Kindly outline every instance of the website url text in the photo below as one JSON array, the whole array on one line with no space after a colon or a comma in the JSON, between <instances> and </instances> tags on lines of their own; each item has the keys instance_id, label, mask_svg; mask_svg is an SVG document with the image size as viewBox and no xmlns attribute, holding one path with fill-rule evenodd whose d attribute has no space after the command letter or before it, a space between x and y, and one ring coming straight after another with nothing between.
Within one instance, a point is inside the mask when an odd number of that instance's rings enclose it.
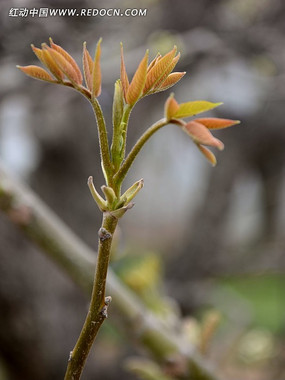
<instances>
[{"instance_id":1,"label":"website url text","mask_svg":"<svg viewBox=\"0 0 285 380\"><path fill-rule=\"evenodd\" d=\"M23 7L19 8L11 8L10 7L8 17L40 17L44 18L49 17L106 17L146 17L148 9L136 8L129 8L125 9L115 8L83 8L79 9L75 8L30 8Z\"/></svg>"}]
</instances>

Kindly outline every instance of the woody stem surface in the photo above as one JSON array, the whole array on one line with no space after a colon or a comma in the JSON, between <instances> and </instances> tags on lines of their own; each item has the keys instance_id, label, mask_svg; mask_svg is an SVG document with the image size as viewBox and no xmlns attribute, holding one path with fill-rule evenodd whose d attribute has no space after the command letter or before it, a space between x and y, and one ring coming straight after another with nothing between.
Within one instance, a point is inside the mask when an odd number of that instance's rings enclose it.
<instances>
[{"instance_id":1,"label":"woody stem surface","mask_svg":"<svg viewBox=\"0 0 285 380\"><path fill-rule=\"evenodd\" d=\"M76 380L80 379L88 355L99 329L106 318L108 305L111 299L110 297L105 298L105 292L107 273L110 255L112 240L117 224L118 220L108 213L104 213L103 218L102 225L98 233L99 238L98 245L98 254L90 305L81 333L73 350L71 351L64 380Z\"/></svg>"}]
</instances>

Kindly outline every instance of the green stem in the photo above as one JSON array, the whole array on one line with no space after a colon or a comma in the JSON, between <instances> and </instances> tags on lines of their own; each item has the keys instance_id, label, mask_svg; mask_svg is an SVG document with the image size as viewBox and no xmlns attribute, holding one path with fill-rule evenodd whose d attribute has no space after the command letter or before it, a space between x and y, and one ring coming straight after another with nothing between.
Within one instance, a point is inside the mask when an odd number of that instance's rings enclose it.
<instances>
[{"instance_id":1,"label":"green stem","mask_svg":"<svg viewBox=\"0 0 285 380\"><path fill-rule=\"evenodd\" d=\"M100 148L101 156L101 160L103 173L107 184L109 187L113 172L111 161L110 158L110 154L108 141L107 132L105 121L101 107L97 99L95 98L94 100L90 101L92 105L96 119L97 123L99 139Z\"/></svg>"},{"instance_id":2,"label":"green stem","mask_svg":"<svg viewBox=\"0 0 285 380\"><path fill-rule=\"evenodd\" d=\"M127 129L130 115L132 108L132 107L127 104L124 108L122 119L120 123L119 128L115 128L115 126L114 125L113 135L113 139L111 149L112 156L112 160L114 167L115 172L118 170L125 156L126 144Z\"/></svg>"},{"instance_id":3,"label":"green stem","mask_svg":"<svg viewBox=\"0 0 285 380\"><path fill-rule=\"evenodd\" d=\"M74 86L69 82L56 82L61 85L73 88L81 93L84 97L88 99L92 106L96 119L98 131L99 141L100 147L101 161L102 169L107 185L110 185L112 181L113 171L113 167L111 162L109 146L106 125L103 113L100 104L96 98L92 99L90 91L85 88L81 86L75 85Z\"/></svg>"},{"instance_id":4,"label":"green stem","mask_svg":"<svg viewBox=\"0 0 285 380\"><path fill-rule=\"evenodd\" d=\"M133 162L140 151L144 145L154 133L158 131L161 128L169 123L170 122L166 120L168 119L163 118L158 121L146 130L144 134L141 136L132 149L128 155L125 161L119 170L114 177L114 182L118 185L120 185L125 177Z\"/></svg>"},{"instance_id":5,"label":"green stem","mask_svg":"<svg viewBox=\"0 0 285 380\"><path fill-rule=\"evenodd\" d=\"M79 380L81 376L88 355L99 329L107 316L107 309L111 298L105 298L105 292L107 273L113 235L117 225L117 219L112 216L108 213L104 213L103 216L102 226L99 230L99 237L97 262L90 305L87 316L82 329L80 335L74 348L70 355L64 380Z\"/></svg>"}]
</instances>

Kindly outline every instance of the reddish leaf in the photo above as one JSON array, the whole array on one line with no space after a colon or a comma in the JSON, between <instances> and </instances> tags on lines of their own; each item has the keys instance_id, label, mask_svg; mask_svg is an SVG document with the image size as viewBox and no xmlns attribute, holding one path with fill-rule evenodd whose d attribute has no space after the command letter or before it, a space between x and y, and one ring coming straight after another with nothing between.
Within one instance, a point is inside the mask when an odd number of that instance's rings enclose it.
<instances>
[{"instance_id":1,"label":"reddish leaf","mask_svg":"<svg viewBox=\"0 0 285 380\"><path fill-rule=\"evenodd\" d=\"M190 121L190 122L186 124L183 128L188 135L192 138L195 143L200 144L216 147L220 150L223 150L224 146L222 142L213 136L209 130L203 125L195 121Z\"/></svg>"},{"instance_id":2,"label":"reddish leaf","mask_svg":"<svg viewBox=\"0 0 285 380\"><path fill-rule=\"evenodd\" d=\"M240 123L240 121L236 120L227 119L217 118L200 118L194 120L202 124L209 129L220 129L229 127Z\"/></svg>"},{"instance_id":3,"label":"reddish leaf","mask_svg":"<svg viewBox=\"0 0 285 380\"><path fill-rule=\"evenodd\" d=\"M129 86L129 82L126 70L124 60L123 49L123 45L121 42L121 64L120 77L122 85L124 96L124 97L126 101L126 97Z\"/></svg>"},{"instance_id":4,"label":"reddish leaf","mask_svg":"<svg viewBox=\"0 0 285 380\"><path fill-rule=\"evenodd\" d=\"M144 58L143 58L138 67L130 84L127 92L126 99L127 103L131 105L135 104L136 102L140 97L145 84L147 72L148 56L148 51L146 51Z\"/></svg>"},{"instance_id":5,"label":"reddish leaf","mask_svg":"<svg viewBox=\"0 0 285 380\"><path fill-rule=\"evenodd\" d=\"M101 69L100 64L101 48L101 44L102 38L100 38L97 44L96 50L95 53L93 69L92 74L92 97L97 97L100 95L101 91Z\"/></svg>"},{"instance_id":6,"label":"reddish leaf","mask_svg":"<svg viewBox=\"0 0 285 380\"><path fill-rule=\"evenodd\" d=\"M84 42L83 47L83 69L85 81L87 87L91 92L92 90L92 77L93 65L93 61L86 47L86 42Z\"/></svg>"},{"instance_id":7,"label":"reddish leaf","mask_svg":"<svg viewBox=\"0 0 285 380\"><path fill-rule=\"evenodd\" d=\"M51 55L49 51L44 47L48 46L46 44L42 44L43 49L42 50L42 56L43 62L45 65L58 80L62 81L64 77L64 73L62 71L58 66L54 59Z\"/></svg>"},{"instance_id":8,"label":"reddish leaf","mask_svg":"<svg viewBox=\"0 0 285 380\"><path fill-rule=\"evenodd\" d=\"M202 153L213 166L215 166L217 162L216 159L215 155L207 148L202 145L198 144L196 144L199 149Z\"/></svg>"},{"instance_id":9,"label":"reddish leaf","mask_svg":"<svg viewBox=\"0 0 285 380\"><path fill-rule=\"evenodd\" d=\"M170 95L165 104L165 116L167 120L171 120L179 108L179 104L177 102L174 98L173 95Z\"/></svg>"},{"instance_id":10,"label":"reddish leaf","mask_svg":"<svg viewBox=\"0 0 285 380\"><path fill-rule=\"evenodd\" d=\"M83 80L81 72L76 62L71 55L60 46L54 43L51 38L49 39L51 48L61 54L71 65L76 73L77 77L76 83L81 84Z\"/></svg>"},{"instance_id":11,"label":"reddish leaf","mask_svg":"<svg viewBox=\"0 0 285 380\"><path fill-rule=\"evenodd\" d=\"M27 66L21 67L23 66L17 66L17 68L18 68L27 75L33 77L33 78L42 80L50 82L54 82L54 80L48 72L42 68L34 65L29 65L31 66Z\"/></svg>"},{"instance_id":12,"label":"reddish leaf","mask_svg":"<svg viewBox=\"0 0 285 380\"><path fill-rule=\"evenodd\" d=\"M161 86L161 85L165 80L171 72L172 72L176 65L180 57L180 53L177 53L179 54L175 57L174 57L172 61L161 77L157 82L154 87L155 90Z\"/></svg>"},{"instance_id":13,"label":"reddish leaf","mask_svg":"<svg viewBox=\"0 0 285 380\"><path fill-rule=\"evenodd\" d=\"M152 67L156 64L158 60L162 57L160 53L157 53L156 57L152 60L148 66L147 71L148 72L150 71Z\"/></svg>"},{"instance_id":14,"label":"reddish leaf","mask_svg":"<svg viewBox=\"0 0 285 380\"><path fill-rule=\"evenodd\" d=\"M144 88L143 93L146 94L157 84L171 64L176 53L177 49L175 46L171 51L161 58L157 60L157 61L154 65L150 70L147 75L146 83Z\"/></svg>"},{"instance_id":15,"label":"reddish leaf","mask_svg":"<svg viewBox=\"0 0 285 380\"><path fill-rule=\"evenodd\" d=\"M44 51L48 51L48 52L57 66L66 76L70 81L75 83L80 84L78 81L78 77L76 72L72 65L70 64L62 54L46 45L44 47Z\"/></svg>"},{"instance_id":16,"label":"reddish leaf","mask_svg":"<svg viewBox=\"0 0 285 380\"><path fill-rule=\"evenodd\" d=\"M32 43L31 46L34 53L40 61L44 64L45 64L43 56L43 52L42 49L36 48Z\"/></svg>"},{"instance_id":17,"label":"reddish leaf","mask_svg":"<svg viewBox=\"0 0 285 380\"><path fill-rule=\"evenodd\" d=\"M186 73L187 72L176 72L169 74L167 77L159 87L158 91L163 91L171 87L177 83ZM178 109L177 110L178 112Z\"/></svg>"}]
</instances>

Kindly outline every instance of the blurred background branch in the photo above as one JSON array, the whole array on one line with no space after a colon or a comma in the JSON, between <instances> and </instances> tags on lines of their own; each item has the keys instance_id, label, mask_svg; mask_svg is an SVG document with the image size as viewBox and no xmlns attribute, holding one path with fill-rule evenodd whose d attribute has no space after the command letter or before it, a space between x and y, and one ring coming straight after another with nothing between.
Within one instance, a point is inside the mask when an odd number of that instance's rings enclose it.
<instances>
[{"instance_id":1,"label":"blurred background branch","mask_svg":"<svg viewBox=\"0 0 285 380\"><path fill-rule=\"evenodd\" d=\"M0 162L0 209L5 212L9 219L19 227L31 241L37 245L79 286L86 292L91 292L93 282L94 262L94 253L69 230L31 191L11 177ZM115 274L110 270L108 276L107 289L113 298L113 302L126 319L128 327L134 330L130 334L136 336L141 344L145 344L148 350L158 359L166 362L172 358L178 361L188 360L191 378L209 380L219 380L213 373L214 371L185 338L181 333L172 331L143 306L137 297L133 294L117 279Z\"/></svg>"}]
</instances>

